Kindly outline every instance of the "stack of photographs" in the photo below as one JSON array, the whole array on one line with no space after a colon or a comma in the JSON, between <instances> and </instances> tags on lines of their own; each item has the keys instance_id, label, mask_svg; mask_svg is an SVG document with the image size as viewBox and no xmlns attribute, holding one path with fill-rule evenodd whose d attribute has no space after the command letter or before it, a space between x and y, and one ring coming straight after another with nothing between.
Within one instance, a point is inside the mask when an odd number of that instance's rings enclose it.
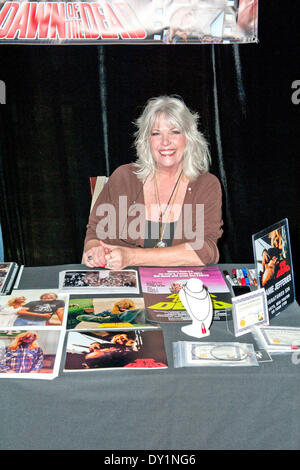
<instances>
[{"instance_id":1,"label":"stack of photographs","mask_svg":"<svg viewBox=\"0 0 300 470\"><path fill-rule=\"evenodd\" d=\"M56 289L35 289L33 290L14 290L11 295L0 297L0 378L18 378L51 380L58 376L61 362L69 299L68 295L59 293Z\"/></svg>"},{"instance_id":2,"label":"stack of photographs","mask_svg":"<svg viewBox=\"0 0 300 470\"><path fill-rule=\"evenodd\" d=\"M17 263L13 262L4 262L0 263L0 295L5 295L9 294L13 287L17 277L20 268ZM22 265L21 269L23 269Z\"/></svg>"},{"instance_id":3,"label":"stack of photographs","mask_svg":"<svg viewBox=\"0 0 300 470\"><path fill-rule=\"evenodd\" d=\"M164 342L163 331L157 326L153 325L147 321L144 299L140 292L138 272L133 270L112 271L101 269L100 270L78 271L64 271L60 273L60 290L71 294L68 308L66 354L64 372L112 369L166 369L168 365Z\"/></svg>"}]
</instances>

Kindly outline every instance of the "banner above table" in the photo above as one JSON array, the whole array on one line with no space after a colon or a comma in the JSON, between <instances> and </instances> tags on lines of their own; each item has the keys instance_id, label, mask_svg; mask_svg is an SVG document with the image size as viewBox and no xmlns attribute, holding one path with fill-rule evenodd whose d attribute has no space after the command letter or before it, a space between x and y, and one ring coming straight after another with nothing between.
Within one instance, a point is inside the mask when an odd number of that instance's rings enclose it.
<instances>
[{"instance_id":1,"label":"banner above table","mask_svg":"<svg viewBox=\"0 0 300 470\"><path fill-rule=\"evenodd\" d=\"M258 0L120 0L77 1L73 2L53 1L49 2L25 1L0 1L0 43L17 44L102 44L204 44L217 43L224 44L239 43L257 43Z\"/></svg>"}]
</instances>

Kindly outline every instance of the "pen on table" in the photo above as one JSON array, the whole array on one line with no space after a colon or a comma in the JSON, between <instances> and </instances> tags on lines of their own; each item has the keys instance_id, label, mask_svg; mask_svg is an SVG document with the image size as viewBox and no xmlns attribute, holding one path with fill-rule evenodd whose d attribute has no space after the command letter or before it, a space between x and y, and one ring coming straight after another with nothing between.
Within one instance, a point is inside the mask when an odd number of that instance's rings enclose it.
<instances>
[{"instance_id":1,"label":"pen on table","mask_svg":"<svg viewBox=\"0 0 300 470\"><path fill-rule=\"evenodd\" d=\"M250 284L250 286L253 286L254 284L253 278L251 274L250 269L247 269L247 274Z\"/></svg>"},{"instance_id":2,"label":"pen on table","mask_svg":"<svg viewBox=\"0 0 300 470\"><path fill-rule=\"evenodd\" d=\"M253 282L256 287L257 285L256 273L255 269L249 269L249 272Z\"/></svg>"},{"instance_id":3,"label":"pen on table","mask_svg":"<svg viewBox=\"0 0 300 470\"><path fill-rule=\"evenodd\" d=\"M236 270L234 267L232 270L232 279L234 283L234 285L238 285L237 274L236 275Z\"/></svg>"},{"instance_id":4,"label":"pen on table","mask_svg":"<svg viewBox=\"0 0 300 470\"><path fill-rule=\"evenodd\" d=\"M246 282L243 275L242 269L238 269L237 271L238 273L239 279L238 277L239 281L239 285L245 286L246 284Z\"/></svg>"},{"instance_id":5,"label":"pen on table","mask_svg":"<svg viewBox=\"0 0 300 470\"><path fill-rule=\"evenodd\" d=\"M236 281L238 285L241 285L241 281L239 275L239 270L238 269L234 270L236 271Z\"/></svg>"},{"instance_id":6,"label":"pen on table","mask_svg":"<svg viewBox=\"0 0 300 470\"><path fill-rule=\"evenodd\" d=\"M223 273L226 279L229 283L230 285L234 285L234 283L230 276L229 277L229 273L225 270L224 272L223 270Z\"/></svg>"},{"instance_id":7,"label":"pen on table","mask_svg":"<svg viewBox=\"0 0 300 470\"><path fill-rule=\"evenodd\" d=\"M248 277L247 270L246 268L242 268L243 276L245 280L246 284L246 285L250 286L250 282Z\"/></svg>"}]
</instances>

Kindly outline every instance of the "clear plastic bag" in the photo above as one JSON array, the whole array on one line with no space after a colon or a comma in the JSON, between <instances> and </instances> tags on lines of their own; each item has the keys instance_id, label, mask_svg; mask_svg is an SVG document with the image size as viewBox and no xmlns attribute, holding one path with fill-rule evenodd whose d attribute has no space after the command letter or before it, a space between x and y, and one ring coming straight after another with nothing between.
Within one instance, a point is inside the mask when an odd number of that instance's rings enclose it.
<instances>
[{"instance_id":1,"label":"clear plastic bag","mask_svg":"<svg viewBox=\"0 0 300 470\"><path fill-rule=\"evenodd\" d=\"M173 343L173 353L174 367L177 368L181 367L216 366L229 366L233 367L240 366L257 366L258 363L253 345L244 343L232 342L195 342L182 341Z\"/></svg>"}]
</instances>

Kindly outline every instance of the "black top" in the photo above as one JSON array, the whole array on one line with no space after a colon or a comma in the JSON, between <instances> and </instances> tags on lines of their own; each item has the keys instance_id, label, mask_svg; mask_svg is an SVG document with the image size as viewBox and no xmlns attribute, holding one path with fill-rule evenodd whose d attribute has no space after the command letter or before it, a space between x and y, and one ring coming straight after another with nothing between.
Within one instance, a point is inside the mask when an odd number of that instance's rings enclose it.
<instances>
[{"instance_id":1,"label":"black top","mask_svg":"<svg viewBox=\"0 0 300 470\"><path fill-rule=\"evenodd\" d=\"M153 248L159 240L159 222L155 222L147 220L146 221L144 245L145 248ZM162 230L164 231L163 240L168 244L166 245L171 247L174 236L176 222L170 222L172 223L162 224Z\"/></svg>"}]
</instances>

